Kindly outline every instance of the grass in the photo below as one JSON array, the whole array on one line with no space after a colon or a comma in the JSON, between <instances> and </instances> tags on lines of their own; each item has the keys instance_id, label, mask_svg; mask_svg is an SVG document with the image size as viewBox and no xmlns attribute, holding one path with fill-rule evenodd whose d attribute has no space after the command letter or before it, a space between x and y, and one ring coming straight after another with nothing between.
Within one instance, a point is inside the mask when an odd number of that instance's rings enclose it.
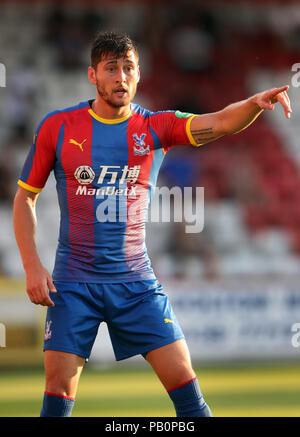
<instances>
[{"instance_id":1,"label":"grass","mask_svg":"<svg viewBox=\"0 0 300 437\"><path fill-rule=\"evenodd\" d=\"M249 367L196 368L202 391L215 417L300 417L300 365L291 364L274 366L269 365ZM88 367L83 372L79 386L76 403L73 412L73 417L174 417L174 410L167 394L154 374L148 367L135 369L120 366L109 370L95 370ZM44 388L44 375L42 369L36 370L12 370L0 371L0 417L22 417L39 416Z\"/></svg>"}]
</instances>

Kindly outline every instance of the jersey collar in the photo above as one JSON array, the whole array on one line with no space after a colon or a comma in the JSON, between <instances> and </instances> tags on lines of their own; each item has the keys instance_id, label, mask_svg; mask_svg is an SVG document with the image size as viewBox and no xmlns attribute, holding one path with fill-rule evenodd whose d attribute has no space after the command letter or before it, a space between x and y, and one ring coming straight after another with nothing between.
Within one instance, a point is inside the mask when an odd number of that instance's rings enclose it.
<instances>
[{"instance_id":1,"label":"jersey collar","mask_svg":"<svg viewBox=\"0 0 300 437\"><path fill-rule=\"evenodd\" d=\"M90 108L88 111L90 115L98 121L102 123L109 124L115 124L120 123L128 119L131 115L131 108L127 115L121 118L117 119L107 119L100 117Z\"/></svg>"}]
</instances>

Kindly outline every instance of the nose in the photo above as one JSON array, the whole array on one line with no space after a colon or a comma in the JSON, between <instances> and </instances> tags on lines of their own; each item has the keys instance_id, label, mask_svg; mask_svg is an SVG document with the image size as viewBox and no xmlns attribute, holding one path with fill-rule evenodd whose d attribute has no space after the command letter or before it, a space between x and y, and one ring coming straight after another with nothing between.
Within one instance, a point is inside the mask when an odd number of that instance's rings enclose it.
<instances>
[{"instance_id":1,"label":"nose","mask_svg":"<svg viewBox=\"0 0 300 437\"><path fill-rule=\"evenodd\" d=\"M116 79L117 83L120 83L125 82L126 77L125 73L121 67L118 71L118 73Z\"/></svg>"}]
</instances>

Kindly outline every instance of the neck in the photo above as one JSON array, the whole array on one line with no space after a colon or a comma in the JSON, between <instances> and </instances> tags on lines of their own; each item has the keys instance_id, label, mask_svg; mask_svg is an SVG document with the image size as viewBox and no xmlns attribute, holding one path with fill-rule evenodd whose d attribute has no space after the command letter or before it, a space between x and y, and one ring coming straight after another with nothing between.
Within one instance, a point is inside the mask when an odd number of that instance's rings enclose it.
<instances>
[{"instance_id":1,"label":"neck","mask_svg":"<svg viewBox=\"0 0 300 437\"><path fill-rule=\"evenodd\" d=\"M126 105L127 106L118 107L116 108L109 105L104 101L102 99L100 102L98 98L92 102L92 108L93 112L97 114L97 116L98 116L104 119L117 119L122 118L128 115L130 111L130 104Z\"/></svg>"}]
</instances>

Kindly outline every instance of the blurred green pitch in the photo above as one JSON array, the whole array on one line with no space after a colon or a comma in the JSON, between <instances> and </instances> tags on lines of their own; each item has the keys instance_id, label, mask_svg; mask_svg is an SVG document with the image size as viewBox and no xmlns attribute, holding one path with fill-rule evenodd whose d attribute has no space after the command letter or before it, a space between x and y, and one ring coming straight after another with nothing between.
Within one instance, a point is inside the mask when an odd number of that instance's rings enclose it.
<instances>
[{"instance_id":1,"label":"blurred green pitch","mask_svg":"<svg viewBox=\"0 0 300 437\"><path fill-rule=\"evenodd\" d=\"M202 391L207 402L210 406L214 416L233 417L243 416L248 417L300 417L300 365L291 364L289 365L244 367L202 368L196 369ZM73 410L73 417L80 416L101 417L171 417L175 416L169 397L151 370L147 368L140 369L124 368L120 365L112 370L93 370L87 367L82 374L77 396L77 401ZM39 416L44 388L44 378L42 370L6 371L0 369L0 417L14 417Z\"/></svg>"}]
</instances>

